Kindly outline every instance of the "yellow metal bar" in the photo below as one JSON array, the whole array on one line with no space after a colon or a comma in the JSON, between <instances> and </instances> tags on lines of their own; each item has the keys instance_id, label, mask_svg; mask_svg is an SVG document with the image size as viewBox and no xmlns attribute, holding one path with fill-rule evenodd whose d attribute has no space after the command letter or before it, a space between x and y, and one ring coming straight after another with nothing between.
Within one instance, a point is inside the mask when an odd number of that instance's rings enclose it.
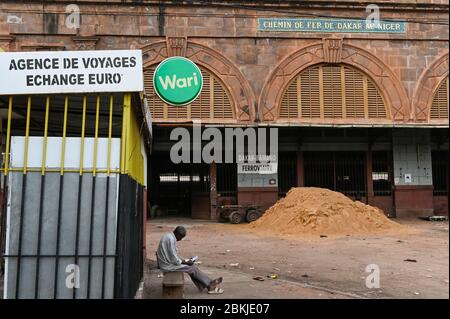
<instances>
[{"instance_id":1,"label":"yellow metal bar","mask_svg":"<svg viewBox=\"0 0 450 319\"><path fill-rule=\"evenodd\" d=\"M68 169L63 171L66 173L79 173L79 169ZM27 172L41 172L41 168L29 168L28 167ZM46 172L60 172L60 168L48 168L47 167ZM23 168L9 168L10 173L11 172L18 172L23 171ZM96 172L99 173L107 173L107 169L97 169ZM93 173L93 169L85 169L87 170L83 170L83 173ZM120 169L111 169L110 172L113 173L120 173ZM0 171L2 172L4 171L3 167Z\"/></svg>"},{"instance_id":2,"label":"yellow metal bar","mask_svg":"<svg viewBox=\"0 0 450 319\"><path fill-rule=\"evenodd\" d=\"M124 95L123 110L123 118L122 131L121 152L121 162L120 166L122 175L123 174L125 174L126 170L126 154L128 145L129 129L128 124L130 116L130 111L131 97L129 93L128 93Z\"/></svg>"},{"instance_id":3,"label":"yellow metal bar","mask_svg":"<svg viewBox=\"0 0 450 319\"><path fill-rule=\"evenodd\" d=\"M60 169L60 174L63 175L64 173L65 153L66 139L67 123L68 103L68 96L65 96L64 109L63 131L62 140L61 158Z\"/></svg>"},{"instance_id":4,"label":"yellow metal bar","mask_svg":"<svg viewBox=\"0 0 450 319\"><path fill-rule=\"evenodd\" d=\"M80 165L79 172L81 176L83 173L84 152L84 148L85 130L86 110L87 99L85 95L83 98L83 104L82 123L81 141L80 152Z\"/></svg>"},{"instance_id":5,"label":"yellow metal bar","mask_svg":"<svg viewBox=\"0 0 450 319\"><path fill-rule=\"evenodd\" d=\"M111 153L111 149L112 129L112 123L113 109L113 105L114 99L112 94L110 97L109 122L108 139L108 145L107 164L107 174L110 175L110 170Z\"/></svg>"},{"instance_id":6,"label":"yellow metal bar","mask_svg":"<svg viewBox=\"0 0 450 319\"><path fill-rule=\"evenodd\" d=\"M6 145L6 149L5 168L5 175L8 175L9 165L9 157L10 145L11 125L12 110L13 98L14 97L10 96L9 99L8 115L7 130Z\"/></svg>"},{"instance_id":7,"label":"yellow metal bar","mask_svg":"<svg viewBox=\"0 0 450 319\"><path fill-rule=\"evenodd\" d=\"M31 106L31 96L28 96L27 107L26 126L25 142L24 149L24 156L23 173L26 174L27 172L28 149L29 137L29 133Z\"/></svg>"},{"instance_id":8,"label":"yellow metal bar","mask_svg":"<svg viewBox=\"0 0 450 319\"><path fill-rule=\"evenodd\" d=\"M96 174L97 153L98 149L98 133L99 119L100 101L100 97L98 94L96 101L96 110L95 129L94 148L93 170L93 176L97 175Z\"/></svg>"},{"instance_id":9,"label":"yellow metal bar","mask_svg":"<svg viewBox=\"0 0 450 319\"><path fill-rule=\"evenodd\" d=\"M50 98L48 95L46 98L46 109L45 118L44 133L43 148L42 163L41 170L41 174L44 175L45 173L46 158L47 148L48 127L48 122L50 103Z\"/></svg>"}]
</instances>

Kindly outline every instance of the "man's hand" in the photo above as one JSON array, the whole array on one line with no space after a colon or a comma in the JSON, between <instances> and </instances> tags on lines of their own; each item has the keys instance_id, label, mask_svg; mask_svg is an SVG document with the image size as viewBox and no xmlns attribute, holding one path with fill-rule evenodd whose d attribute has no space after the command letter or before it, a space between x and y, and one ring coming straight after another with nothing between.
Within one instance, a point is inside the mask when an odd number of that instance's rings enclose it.
<instances>
[{"instance_id":1,"label":"man's hand","mask_svg":"<svg viewBox=\"0 0 450 319\"><path fill-rule=\"evenodd\" d=\"M185 259L182 263L183 264L189 265L190 266L194 264L194 262L193 261L189 259Z\"/></svg>"}]
</instances>

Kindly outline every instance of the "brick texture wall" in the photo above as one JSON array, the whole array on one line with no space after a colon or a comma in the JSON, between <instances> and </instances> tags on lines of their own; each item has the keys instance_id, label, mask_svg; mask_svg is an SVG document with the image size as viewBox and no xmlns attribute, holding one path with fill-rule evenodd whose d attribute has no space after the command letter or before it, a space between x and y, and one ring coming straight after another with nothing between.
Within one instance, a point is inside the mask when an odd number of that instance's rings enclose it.
<instances>
[{"instance_id":1,"label":"brick texture wall","mask_svg":"<svg viewBox=\"0 0 450 319\"><path fill-rule=\"evenodd\" d=\"M69 15L67 5L73 1L61 1L57 4L34 1L23 3L4 1L0 4L0 47L6 51L24 51L40 49L62 50L93 49L137 49L172 36L182 36L193 42L209 47L222 55L238 68L248 82L257 101L269 76L279 62L306 45L315 43L332 34L291 32L257 32L257 17L276 17L289 16L283 12L290 12L290 16L303 17L311 14L353 18L365 18L367 14L365 10L366 3L378 3L382 20L393 19L409 20L406 34L361 34L355 33L333 34L344 39L344 43L356 45L376 56L395 73L409 98L412 99L422 73L437 59L448 53L448 1L367 1L351 2L309 1L287 1L275 4L265 0L263 5L255 6L256 1L222 1L232 7L202 5L194 1L192 5L176 6L174 1L166 1L161 4L157 1L111 1L78 1L81 17L80 29L67 28L66 21Z\"/></svg>"}]
</instances>

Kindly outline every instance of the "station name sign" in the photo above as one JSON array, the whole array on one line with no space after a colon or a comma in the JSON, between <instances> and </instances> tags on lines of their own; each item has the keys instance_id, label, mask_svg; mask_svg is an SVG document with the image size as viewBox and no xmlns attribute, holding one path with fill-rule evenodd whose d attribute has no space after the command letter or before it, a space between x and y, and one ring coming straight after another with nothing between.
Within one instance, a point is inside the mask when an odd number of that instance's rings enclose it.
<instances>
[{"instance_id":1,"label":"station name sign","mask_svg":"<svg viewBox=\"0 0 450 319\"><path fill-rule=\"evenodd\" d=\"M143 90L142 52L138 50L110 50L108 51L69 51L47 52L10 52L0 53L0 95L13 94L47 94L101 92L139 92Z\"/></svg>"},{"instance_id":2,"label":"station name sign","mask_svg":"<svg viewBox=\"0 0 450 319\"><path fill-rule=\"evenodd\" d=\"M282 31L301 32L354 33L406 33L406 22L400 21L376 21L378 22L355 19L319 19L297 18L258 18L258 31L267 31L278 32Z\"/></svg>"},{"instance_id":3,"label":"station name sign","mask_svg":"<svg viewBox=\"0 0 450 319\"><path fill-rule=\"evenodd\" d=\"M238 174L276 174L277 172L277 163L238 163Z\"/></svg>"}]
</instances>

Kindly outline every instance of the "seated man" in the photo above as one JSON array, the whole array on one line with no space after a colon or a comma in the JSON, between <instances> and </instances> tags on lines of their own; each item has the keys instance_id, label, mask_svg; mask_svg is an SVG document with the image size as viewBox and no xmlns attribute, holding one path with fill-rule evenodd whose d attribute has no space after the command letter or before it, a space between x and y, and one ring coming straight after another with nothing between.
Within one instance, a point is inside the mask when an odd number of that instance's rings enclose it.
<instances>
[{"instance_id":1,"label":"seated man","mask_svg":"<svg viewBox=\"0 0 450 319\"><path fill-rule=\"evenodd\" d=\"M222 282L222 277L212 280L204 273L199 268L195 266L192 260L183 260L178 256L176 242L182 240L186 235L186 229L182 226L177 226L173 232L167 233L161 238L156 254L158 267L160 269L164 272L177 271L185 272L189 274L193 282L199 290L200 292L207 288L209 294L219 294L223 293L223 290L217 286Z\"/></svg>"}]
</instances>

